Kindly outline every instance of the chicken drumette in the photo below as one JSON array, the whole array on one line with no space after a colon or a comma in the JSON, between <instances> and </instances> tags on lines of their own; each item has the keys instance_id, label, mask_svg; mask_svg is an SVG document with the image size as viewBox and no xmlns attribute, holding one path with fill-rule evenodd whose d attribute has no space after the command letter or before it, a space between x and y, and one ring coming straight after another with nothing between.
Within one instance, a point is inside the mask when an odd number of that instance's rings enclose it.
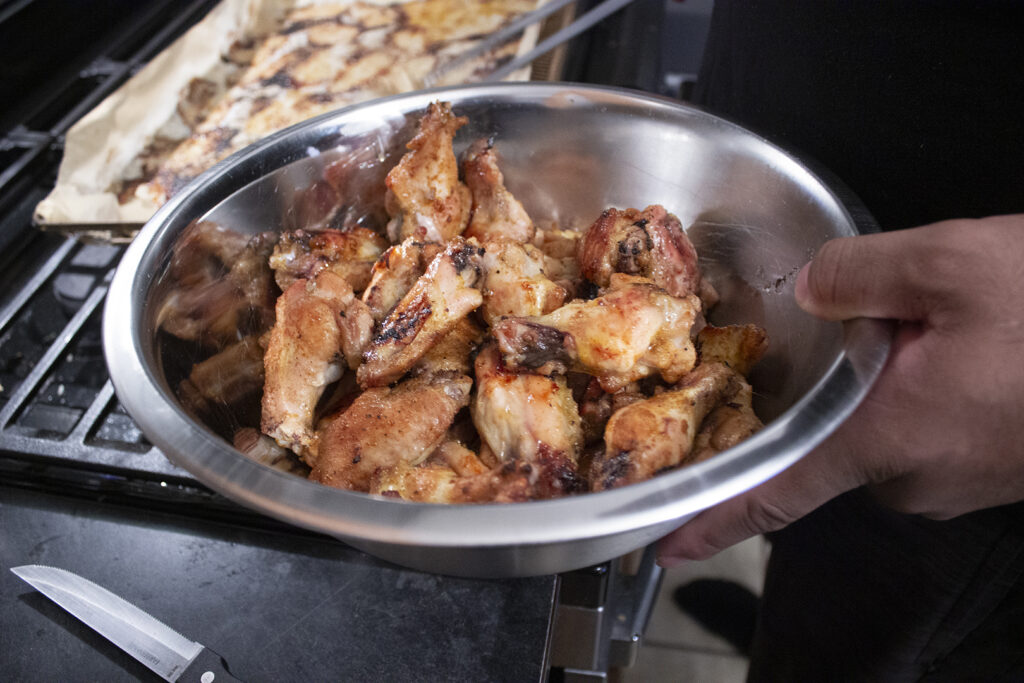
<instances>
[{"instance_id":1,"label":"chicken drumette","mask_svg":"<svg viewBox=\"0 0 1024 683\"><path fill-rule=\"evenodd\" d=\"M672 389L645 400L633 403L612 414L605 429L603 453L594 458L591 468L591 485L594 490L603 490L648 479L661 472L688 462L699 429L705 417L720 404L736 397L746 384L742 377L721 363L701 364Z\"/></svg>"},{"instance_id":2,"label":"chicken drumette","mask_svg":"<svg viewBox=\"0 0 1024 683\"><path fill-rule=\"evenodd\" d=\"M407 145L408 151L399 162L387 175L385 205L391 219L386 229L391 242L398 242L410 237L423 241L444 242L462 233L468 224L471 207L470 191L459 179L459 170L452 143L456 131L468 122L466 117L455 117L448 104L435 102L430 105L427 113L420 122L418 132Z\"/></svg>"},{"instance_id":3,"label":"chicken drumette","mask_svg":"<svg viewBox=\"0 0 1024 683\"><path fill-rule=\"evenodd\" d=\"M346 366L356 368L364 345L369 342L373 321L368 309L356 298L347 282L335 273L324 270L313 281L297 280L278 300L276 310L277 320L270 334L264 362L266 376L262 406L262 431L310 463L317 458L317 439L314 433L314 410L326 387L340 378Z\"/></svg>"},{"instance_id":4,"label":"chicken drumette","mask_svg":"<svg viewBox=\"0 0 1024 683\"><path fill-rule=\"evenodd\" d=\"M492 142L486 139L479 139L468 148L463 161L463 173L472 198L471 219L465 233L465 237L474 237L483 242L499 239L504 239L519 242L530 242L534 235L534 226L523 206L505 187L503 175L498 167L497 159Z\"/></svg>"}]
</instances>

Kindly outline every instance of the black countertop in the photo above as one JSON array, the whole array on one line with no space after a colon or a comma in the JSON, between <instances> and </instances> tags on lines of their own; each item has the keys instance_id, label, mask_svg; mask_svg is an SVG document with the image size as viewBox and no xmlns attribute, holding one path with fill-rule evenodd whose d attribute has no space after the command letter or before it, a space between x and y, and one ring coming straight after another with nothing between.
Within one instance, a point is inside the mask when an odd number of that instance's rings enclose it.
<instances>
[{"instance_id":1,"label":"black countertop","mask_svg":"<svg viewBox=\"0 0 1024 683\"><path fill-rule=\"evenodd\" d=\"M331 539L302 533L253 529L0 485L0 678L7 680L160 680L153 673L12 574L10 568L28 563L63 567L108 588L192 639L224 655L235 675L249 681L384 680L449 681L538 681L547 675L545 656L558 581L556 577L487 581L429 575L389 565Z\"/></svg>"}]
</instances>

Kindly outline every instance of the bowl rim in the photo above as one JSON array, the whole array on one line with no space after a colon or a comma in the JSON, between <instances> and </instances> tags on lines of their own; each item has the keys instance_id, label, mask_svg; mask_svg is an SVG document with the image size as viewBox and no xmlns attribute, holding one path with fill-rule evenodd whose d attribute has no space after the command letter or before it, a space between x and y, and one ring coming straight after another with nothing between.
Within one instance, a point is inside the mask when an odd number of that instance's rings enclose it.
<instances>
[{"instance_id":1,"label":"bowl rim","mask_svg":"<svg viewBox=\"0 0 1024 683\"><path fill-rule=\"evenodd\" d=\"M305 155L282 157L279 164L250 179L256 160L295 142L293 138L321 139L346 121L424 109L431 101L473 98L558 97L570 102L603 102L630 107L686 110L738 129L812 177L845 213L855 234L879 230L871 215L847 187L819 167L814 169L755 133L694 106L645 92L605 86L531 82L452 86L408 93L345 107L288 128L230 156L192 181L154 214L127 249L109 286L103 319L104 350L114 388L123 405L157 449L204 484L240 504L293 524L335 536L417 547L494 547L542 545L613 536L683 519L756 486L794 463L828 436L861 402L887 359L892 333L890 323L862 318L843 323L843 350L809 391L753 437L707 461L617 489L555 499L509 504L444 505L409 502L327 487L253 462L203 425L195 424L153 373L153 346L141 339L144 308L141 295L156 277L159 248L179 234L170 230L204 214L243 186ZM197 214L194 207L225 186L233 188Z\"/></svg>"}]
</instances>

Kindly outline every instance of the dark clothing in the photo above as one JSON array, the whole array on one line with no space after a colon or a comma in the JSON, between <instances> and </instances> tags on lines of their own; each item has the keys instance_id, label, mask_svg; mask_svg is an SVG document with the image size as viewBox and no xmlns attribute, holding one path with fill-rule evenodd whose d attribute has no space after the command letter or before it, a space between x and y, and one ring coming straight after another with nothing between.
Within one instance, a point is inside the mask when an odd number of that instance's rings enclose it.
<instances>
[{"instance_id":1,"label":"dark clothing","mask_svg":"<svg viewBox=\"0 0 1024 683\"><path fill-rule=\"evenodd\" d=\"M882 228L901 228L942 220L1024 211L1024 2L857 0L720 0L715 4L709 39L695 95L697 103L750 128L786 148L811 155L847 183L874 214Z\"/></svg>"},{"instance_id":2,"label":"dark clothing","mask_svg":"<svg viewBox=\"0 0 1024 683\"><path fill-rule=\"evenodd\" d=\"M988 510L943 522L896 513L873 502L863 490L841 496L772 537L772 551L751 659L751 681L1024 681L1024 524L1012 507Z\"/></svg>"},{"instance_id":3,"label":"dark clothing","mask_svg":"<svg viewBox=\"0 0 1024 683\"><path fill-rule=\"evenodd\" d=\"M834 0L716 0L703 68L695 96L697 103L829 168L859 196L884 229L904 228L947 219L1024 212L1024 2L921 2ZM1022 504L977 512L944 523L895 513L858 490L833 501L772 537L773 546L752 657L750 679L786 681L1002 681L1024 681L1024 508Z\"/></svg>"}]
</instances>

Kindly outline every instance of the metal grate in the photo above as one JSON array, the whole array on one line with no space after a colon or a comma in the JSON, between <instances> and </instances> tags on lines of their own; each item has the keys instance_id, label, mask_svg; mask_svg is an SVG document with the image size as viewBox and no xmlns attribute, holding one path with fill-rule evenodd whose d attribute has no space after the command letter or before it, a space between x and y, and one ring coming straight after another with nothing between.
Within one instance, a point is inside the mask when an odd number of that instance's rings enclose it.
<instances>
[{"instance_id":1,"label":"metal grate","mask_svg":"<svg viewBox=\"0 0 1024 683\"><path fill-rule=\"evenodd\" d=\"M109 473L109 478L78 477L90 488L127 478L189 485L205 498L206 494L187 473L173 465L147 441L116 399L104 362L101 340L102 306L110 278L123 248L39 233L30 222L35 205L53 185L67 129L213 7L217 0L127 2L113 0L95 5L95 11L112 15L95 18L92 23L113 26L114 35L97 34L94 25L66 26L69 32L60 59L73 66L70 71L36 74L37 87L28 87L34 62L26 61L11 73L25 81L6 85L26 88L3 117L17 116L17 121L0 120L0 184L0 458L5 479L37 482L64 468ZM0 9L0 38L20 35L43 15L55 9L45 0L6 3ZM0 46L0 57L8 63L17 58Z\"/></svg>"}]
</instances>

